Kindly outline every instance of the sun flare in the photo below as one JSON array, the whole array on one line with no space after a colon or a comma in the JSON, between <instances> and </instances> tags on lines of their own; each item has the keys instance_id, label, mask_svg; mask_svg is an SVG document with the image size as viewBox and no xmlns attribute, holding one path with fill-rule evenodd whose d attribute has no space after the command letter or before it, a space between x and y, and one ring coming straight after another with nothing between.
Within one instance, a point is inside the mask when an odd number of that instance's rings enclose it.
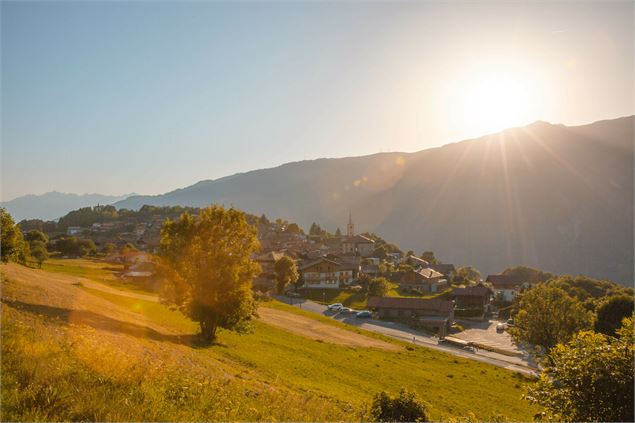
<instances>
[{"instance_id":1,"label":"sun flare","mask_svg":"<svg viewBox=\"0 0 635 423\"><path fill-rule=\"evenodd\" d=\"M494 132L510 127L524 125L540 118L537 112L539 87L535 79L529 75L521 72L508 69L493 70L489 69L469 73L456 87L458 91L456 98L458 109L462 111L464 122L473 127L485 132Z\"/></svg>"}]
</instances>

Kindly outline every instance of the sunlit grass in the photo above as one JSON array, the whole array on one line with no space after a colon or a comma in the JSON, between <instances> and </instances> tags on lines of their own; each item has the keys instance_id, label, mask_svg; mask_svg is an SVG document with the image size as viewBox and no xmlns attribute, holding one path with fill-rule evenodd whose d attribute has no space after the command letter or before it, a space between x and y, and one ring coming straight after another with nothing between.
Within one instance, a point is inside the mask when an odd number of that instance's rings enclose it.
<instances>
[{"instance_id":1,"label":"sunlit grass","mask_svg":"<svg viewBox=\"0 0 635 423\"><path fill-rule=\"evenodd\" d=\"M374 393L383 390L396 392L402 387L414 390L427 402L432 417L440 420L472 414L482 420L490 420L501 414L511 420L530 421L536 410L520 398L523 383L531 383L525 377L504 369L456 357L446 353L419 347L394 352L369 348L356 348L336 345L299 336L256 320L253 333L239 334L226 331L221 332L218 345L198 350L201 354L220 355L242 364L278 384L332 398L339 402L352 404L358 410L371 400ZM396 343L400 342L345 325L339 322L277 302L271 302L264 305L317 319L329 324ZM100 293L99 295L123 306L134 307L136 301L114 295ZM161 320L174 327L184 327L184 318L172 313L168 320ZM148 304L142 313L148 317L160 312L161 304ZM497 390L489 389L495 383Z\"/></svg>"}]
</instances>

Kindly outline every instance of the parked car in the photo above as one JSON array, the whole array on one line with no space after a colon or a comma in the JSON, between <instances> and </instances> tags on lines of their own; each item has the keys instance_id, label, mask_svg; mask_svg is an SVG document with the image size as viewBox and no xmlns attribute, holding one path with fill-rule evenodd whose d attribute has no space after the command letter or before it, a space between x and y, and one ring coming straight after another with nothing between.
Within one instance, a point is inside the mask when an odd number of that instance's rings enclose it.
<instances>
[{"instance_id":1,"label":"parked car","mask_svg":"<svg viewBox=\"0 0 635 423\"><path fill-rule=\"evenodd\" d=\"M503 323L498 323L496 327L496 331L497 333L501 333L505 331L506 327L507 326Z\"/></svg>"},{"instance_id":2,"label":"parked car","mask_svg":"<svg viewBox=\"0 0 635 423\"><path fill-rule=\"evenodd\" d=\"M302 296L299 293L291 291L287 291L286 294L286 296L296 298L298 298Z\"/></svg>"},{"instance_id":3,"label":"parked car","mask_svg":"<svg viewBox=\"0 0 635 423\"><path fill-rule=\"evenodd\" d=\"M356 313L356 318L370 318L372 317L372 313L370 311L364 310Z\"/></svg>"},{"instance_id":4,"label":"parked car","mask_svg":"<svg viewBox=\"0 0 635 423\"><path fill-rule=\"evenodd\" d=\"M343 305L342 303L333 303L335 304L331 304L326 307L330 310L336 311L340 311L342 309Z\"/></svg>"},{"instance_id":5,"label":"parked car","mask_svg":"<svg viewBox=\"0 0 635 423\"><path fill-rule=\"evenodd\" d=\"M507 325L507 326L511 327L514 326L514 320L512 319L508 319L506 323Z\"/></svg>"},{"instance_id":6,"label":"parked car","mask_svg":"<svg viewBox=\"0 0 635 423\"><path fill-rule=\"evenodd\" d=\"M342 307L341 309L340 307L340 312L343 313L355 313L357 312L353 309L348 307Z\"/></svg>"}]
</instances>

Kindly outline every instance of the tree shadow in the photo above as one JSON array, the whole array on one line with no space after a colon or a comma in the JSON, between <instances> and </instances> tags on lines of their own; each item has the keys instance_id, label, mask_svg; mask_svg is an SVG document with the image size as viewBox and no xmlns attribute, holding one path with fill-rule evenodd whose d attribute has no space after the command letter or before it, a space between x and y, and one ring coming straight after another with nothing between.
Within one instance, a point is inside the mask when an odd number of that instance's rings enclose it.
<instances>
[{"instance_id":1,"label":"tree shadow","mask_svg":"<svg viewBox=\"0 0 635 423\"><path fill-rule=\"evenodd\" d=\"M41 315L53 318L66 324L82 324L100 330L116 333L121 333L142 339L148 339L163 342L170 342L175 344L186 345L195 348L204 348L212 346L227 346L220 344L210 342L197 335L186 334L182 335L175 335L162 333L146 326L114 319L91 311L70 309L51 306L48 305L27 303L16 300L10 300L3 298L2 302L18 310L37 315Z\"/></svg>"}]
</instances>

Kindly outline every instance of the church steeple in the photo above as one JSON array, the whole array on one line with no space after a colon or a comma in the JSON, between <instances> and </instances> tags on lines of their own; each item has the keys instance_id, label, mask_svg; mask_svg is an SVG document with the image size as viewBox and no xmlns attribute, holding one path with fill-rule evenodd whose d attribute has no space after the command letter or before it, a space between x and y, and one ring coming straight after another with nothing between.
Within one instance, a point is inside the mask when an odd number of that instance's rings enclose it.
<instances>
[{"instance_id":1,"label":"church steeple","mask_svg":"<svg viewBox=\"0 0 635 423\"><path fill-rule=\"evenodd\" d=\"M347 225L347 236L350 237L354 236L354 225L352 219L352 215L349 209L349 221Z\"/></svg>"}]
</instances>

